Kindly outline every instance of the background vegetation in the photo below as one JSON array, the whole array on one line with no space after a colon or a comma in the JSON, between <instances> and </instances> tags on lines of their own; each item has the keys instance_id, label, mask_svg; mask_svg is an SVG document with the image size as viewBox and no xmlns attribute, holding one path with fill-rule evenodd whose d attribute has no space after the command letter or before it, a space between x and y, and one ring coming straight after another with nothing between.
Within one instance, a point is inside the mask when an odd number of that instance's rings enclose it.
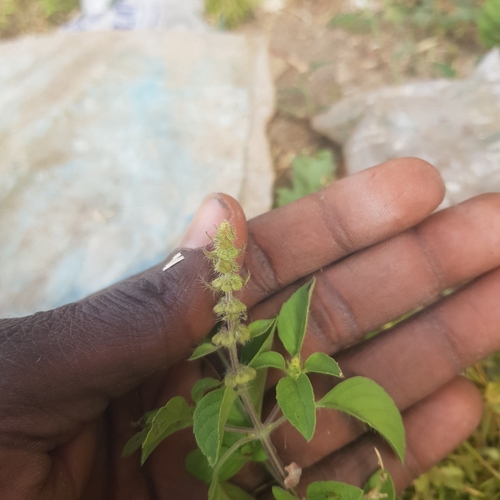
<instances>
[{"instance_id":1,"label":"background vegetation","mask_svg":"<svg viewBox=\"0 0 500 500\"><path fill-rule=\"evenodd\" d=\"M43 32L67 20L70 14L76 11L78 7L78 0L0 0L0 38L7 38L33 32Z\"/></svg>"}]
</instances>

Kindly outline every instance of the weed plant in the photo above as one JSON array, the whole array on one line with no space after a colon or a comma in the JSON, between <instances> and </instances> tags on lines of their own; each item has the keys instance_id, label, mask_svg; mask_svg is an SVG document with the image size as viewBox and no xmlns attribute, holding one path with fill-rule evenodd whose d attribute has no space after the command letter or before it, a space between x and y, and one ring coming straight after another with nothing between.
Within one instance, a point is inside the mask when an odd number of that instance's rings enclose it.
<instances>
[{"instance_id":1,"label":"weed plant","mask_svg":"<svg viewBox=\"0 0 500 500\"><path fill-rule=\"evenodd\" d=\"M78 0L0 0L0 38L5 38L19 35L30 32L36 32L45 31L51 27L61 23L68 19L68 16L78 8Z\"/></svg>"},{"instance_id":2,"label":"weed plant","mask_svg":"<svg viewBox=\"0 0 500 500\"><path fill-rule=\"evenodd\" d=\"M383 467L370 478L363 489L348 484L332 481L319 481L308 484L306 496L297 492L302 470L297 462L284 464L271 438L272 433L286 422L292 425L308 443L316 432L316 411L337 410L359 419L384 437L402 461L405 448L404 429L401 416L394 403L385 390L368 378L357 376L344 380L340 367L333 358L322 352L316 352L304 358L303 347L308 321L309 310L315 283L314 279L303 285L284 303L277 317L246 324L247 308L236 296L248 281L240 275L239 259L243 250L235 246L235 230L226 220L217 229L211 250L204 253L213 266L214 278L208 286L220 297L214 308L219 327L192 353L191 360L218 353L227 369L219 378L208 377L198 380L192 388L190 401L178 395L167 402L165 406L144 415L144 426L126 445L123 455L130 455L140 448L142 465L161 441L179 429L192 426L198 447L189 454L186 461L187 468L197 478L208 482L208 500L248 500L254 497L229 480L248 462L262 463L273 479L272 493L276 500L323 500L331 497L340 500L372 500L384 498L390 500L395 498L394 486L389 474ZM268 368L280 374L276 387L276 405L267 415L263 415L262 408ZM315 396L313 386L309 378L311 373L336 379L332 389L319 399Z\"/></svg>"},{"instance_id":3,"label":"weed plant","mask_svg":"<svg viewBox=\"0 0 500 500\"><path fill-rule=\"evenodd\" d=\"M500 0L487 0L481 9L477 18L479 37L482 43L489 48L496 46L500 46Z\"/></svg>"}]
</instances>

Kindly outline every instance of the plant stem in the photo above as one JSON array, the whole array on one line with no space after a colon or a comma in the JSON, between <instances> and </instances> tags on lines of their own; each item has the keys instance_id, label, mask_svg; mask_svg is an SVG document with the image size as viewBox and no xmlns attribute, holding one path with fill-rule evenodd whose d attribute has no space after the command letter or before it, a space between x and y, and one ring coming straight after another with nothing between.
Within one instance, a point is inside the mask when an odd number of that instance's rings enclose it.
<instances>
[{"instance_id":1,"label":"plant stem","mask_svg":"<svg viewBox=\"0 0 500 500\"><path fill-rule=\"evenodd\" d=\"M224 428L225 431L230 432L238 433L249 434L253 433L255 438L255 429L253 428L240 427L227 425Z\"/></svg>"},{"instance_id":2,"label":"plant stem","mask_svg":"<svg viewBox=\"0 0 500 500\"><path fill-rule=\"evenodd\" d=\"M270 423L267 427L269 434L270 434L277 428L281 425L287 421L286 417L282 416L282 417L271 424Z\"/></svg>"},{"instance_id":3,"label":"plant stem","mask_svg":"<svg viewBox=\"0 0 500 500\"><path fill-rule=\"evenodd\" d=\"M256 410L249 394L247 384L239 384L238 388L240 396L246 411L254 427L252 430L252 435L244 439L252 440L257 438L261 441L262 445L268 456L268 462L273 476L278 483L284 487L284 482L287 476L284 466L270 437L270 433L268 426L264 425ZM235 340L228 348L232 375L236 377L241 367L238 356L237 344ZM228 319L226 321L227 327L227 331L232 333L235 339L235 330L239 323ZM230 304L233 300L233 291L228 291L224 293L223 299L226 304ZM234 444L228 452L234 448ZM223 457L225 460L226 454Z\"/></svg>"},{"instance_id":4,"label":"plant stem","mask_svg":"<svg viewBox=\"0 0 500 500\"><path fill-rule=\"evenodd\" d=\"M284 470L284 466L279 457L276 449L270 438L270 432L263 423L257 413L249 395L247 385L245 384L239 386L239 390L245 409L253 424L258 438L259 438L268 456L273 477L283 486L286 475ZM229 349L232 371L236 375L239 365L238 355L236 345L232 345ZM228 323L228 328L232 327Z\"/></svg>"},{"instance_id":5,"label":"plant stem","mask_svg":"<svg viewBox=\"0 0 500 500\"><path fill-rule=\"evenodd\" d=\"M279 413L280 409L278 404L276 404L266 419L264 423L264 425L268 426L269 425L273 422L278 413Z\"/></svg>"}]
</instances>

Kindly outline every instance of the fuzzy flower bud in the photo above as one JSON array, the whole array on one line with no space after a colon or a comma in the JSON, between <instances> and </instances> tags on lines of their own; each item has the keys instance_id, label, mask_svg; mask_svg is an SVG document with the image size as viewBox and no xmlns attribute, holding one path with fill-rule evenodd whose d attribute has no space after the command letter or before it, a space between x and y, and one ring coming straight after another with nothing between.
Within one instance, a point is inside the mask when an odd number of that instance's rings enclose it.
<instances>
[{"instance_id":1,"label":"fuzzy flower bud","mask_svg":"<svg viewBox=\"0 0 500 500\"><path fill-rule=\"evenodd\" d=\"M297 356L293 356L288 365L288 372L291 377L295 379L297 379L302 371L302 367L300 358Z\"/></svg>"},{"instance_id":2,"label":"fuzzy flower bud","mask_svg":"<svg viewBox=\"0 0 500 500\"><path fill-rule=\"evenodd\" d=\"M235 379L237 384L245 384L255 379L256 375L256 370L253 368L249 366L240 366L237 373L236 374Z\"/></svg>"}]
</instances>

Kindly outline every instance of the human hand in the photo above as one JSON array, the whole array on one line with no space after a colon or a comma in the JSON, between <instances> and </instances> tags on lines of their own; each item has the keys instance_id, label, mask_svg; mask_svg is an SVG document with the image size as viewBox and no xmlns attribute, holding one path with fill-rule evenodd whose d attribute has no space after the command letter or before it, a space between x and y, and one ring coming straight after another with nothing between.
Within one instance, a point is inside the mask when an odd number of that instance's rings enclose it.
<instances>
[{"instance_id":1,"label":"human hand","mask_svg":"<svg viewBox=\"0 0 500 500\"><path fill-rule=\"evenodd\" d=\"M376 442L400 490L452 450L476 425L481 415L481 398L472 385L455 374L500 346L500 310L495 302L500 288L500 224L500 199L496 195L483 196L428 217L441 201L444 189L435 169L419 160L396 160L337 182L326 190L252 220L247 227L237 202L224 195L207 202L183 242L192 249L209 243L204 233L225 218L236 227L241 244L246 243L245 266L252 276L242 295L253 319L274 314L300 281L314 272L317 277L306 348L334 354L346 375L366 375L383 385L403 411L408 440L406 461L401 465L386 446L370 434L359 437L362 427L334 412L319 413L317 437L308 445L288 426L274 436L285 461L300 461L306 481L325 477L361 484L377 465L372 445ZM176 394L188 394L193 382L210 369L205 362L182 362L212 326L214 298L202 283L210 274L201 249L182 250L185 260L162 273L163 264L75 304L25 318L4 320L0 324L0 497L7 499L137 499L204 498L206 486L184 473L184 456L193 446L193 436L186 430L173 435L160 445L141 470L136 457L120 458L123 446L135 430L129 425L149 409L157 407ZM480 276L464 288L376 338L345 349L371 330L438 297L441 291ZM317 378L317 390L327 392L323 379ZM261 481L258 472L250 480Z\"/></svg>"}]
</instances>

